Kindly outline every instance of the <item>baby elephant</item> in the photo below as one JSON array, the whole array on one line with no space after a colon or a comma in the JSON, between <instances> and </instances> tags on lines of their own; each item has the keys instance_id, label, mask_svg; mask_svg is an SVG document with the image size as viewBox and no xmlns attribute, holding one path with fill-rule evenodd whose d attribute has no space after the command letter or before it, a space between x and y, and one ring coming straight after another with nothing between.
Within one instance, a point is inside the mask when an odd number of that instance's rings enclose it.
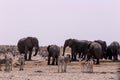
<instances>
[{"instance_id":1,"label":"baby elephant","mask_svg":"<svg viewBox=\"0 0 120 80\"><path fill-rule=\"evenodd\" d=\"M61 68L61 72L66 72L66 70L68 62L70 62L70 55L68 54L65 56L59 56L58 61L58 72L60 72L60 66Z\"/></svg>"},{"instance_id":2,"label":"baby elephant","mask_svg":"<svg viewBox=\"0 0 120 80\"><path fill-rule=\"evenodd\" d=\"M18 60L20 64L20 70L19 68L20 71L25 69L23 69L25 63L24 54L22 54L19 56L19 60Z\"/></svg>"}]
</instances>

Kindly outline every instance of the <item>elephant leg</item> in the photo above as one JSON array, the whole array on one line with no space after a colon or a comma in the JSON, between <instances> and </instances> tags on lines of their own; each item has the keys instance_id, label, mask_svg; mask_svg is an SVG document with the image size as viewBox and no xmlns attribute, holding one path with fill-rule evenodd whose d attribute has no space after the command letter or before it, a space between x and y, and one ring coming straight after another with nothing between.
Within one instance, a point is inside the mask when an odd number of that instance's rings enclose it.
<instances>
[{"instance_id":1,"label":"elephant leg","mask_svg":"<svg viewBox=\"0 0 120 80\"><path fill-rule=\"evenodd\" d=\"M85 60L86 56L86 54L82 52L82 59Z\"/></svg>"},{"instance_id":2,"label":"elephant leg","mask_svg":"<svg viewBox=\"0 0 120 80\"><path fill-rule=\"evenodd\" d=\"M86 56L87 59L85 60L88 61L92 58L88 53ZM83 60L84 60L84 59L83 58Z\"/></svg>"},{"instance_id":3,"label":"elephant leg","mask_svg":"<svg viewBox=\"0 0 120 80\"><path fill-rule=\"evenodd\" d=\"M115 55L113 55L113 61L115 61Z\"/></svg>"},{"instance_id":4,"label":"elephant leg","mask_svg":"<svg viewBox=\"0 0 120 80\"><path fill-rule=\"evenodd\" d=\"M100 63L99 60L98 58L96 64L99 64Z\"/></svg>"},{"instance_id":5,"label":"elephant leg","mask_svg":"<svg viewBox=\"0 0 120 80\"><path fill-rule=\"evenodd\" d=\"M115 58L117 61L118 59L118 53L116 53Z\"/></svg>"},{"instance_id":6,"label":"elephant leg","mask_svg":"<svg viewBox=\"0 0 120 80\"><path fill-rule=\"evenodd\" d=\"M58 65L58 58L56 58L56 65Z\"/></svg>"},{"instance_id":7,"label":"elephant leg","mask_svg":"<svg viewBox=\"0 0 120 80\"><path fill-rule=\"evenodd\" d=\"M71 54L72 57L72 61L73 59L73 52L72 55Z\"/></svg>"},{"instance_id":8,"label":"elephant leg","mask_svg":"<svg viewBox=\"0 0 120 80\"><path fill-rule=\"evenodd\" d=\"M53 66L55 62L55 57L53 57L52 64Z\"/></svg>"},{"instance_id":9,"label":"elephant leg","mask_svg":"<svg viewBox=\"0 0 120 80\"><path fill-rule=\"evenodd\" d=\"M117 55L114 55L113 58L114 61L117 61L118 60Z\"/></svg>"},{"instance_id":10,"label":"elephant leg","mask_svg":"<svg viewBox=\"0 0 120 80\"><path fill-rule=\"evenodd\" d=\"M27 60L27 54L26 52L24 56L25 60Z\"/></svg>"},{"instance_id":11,"label":"elephant leg","mask_svg":"<svg viewBox=\"0 0 120 80\"><path fill-rule=\"evenodd\" d=\"M76 53L72 54L75 55L73 57L75 58L72 60L76 61L77 60L76 57Z\"/></svg>"},{"instance_id":12,"label":"elephant leg","mask_svg":"<svg viewBox=\"0 0 120 80\"><path fill-rule=\"evenodd\" d=\"M83 52L80 52L79 54L79 58L80 58L84 60L84 57Z\"/></svg>"},{"instance_id":13,"label":"elephant leg","mask_svg":"<svg viewBox=\"0 0 120 80\"><path fill-rule=\"evenodd\" d=\"M118 56L116 54L115 60L118 60Z\"/></svg>"},{"instance_id":14,"label":"elephant leg","mask_svg":"<svg viewBox=\"0 0 120 80\"><path fill-rule=\"evenodd\" d=\"M79 51L79 57L77 58L81 58L81 53Z\"/></svg>"},{"instance_id":15,"label":"elephant leg","mask_svg":"<svg viewBox=\"0 0 120 80\"><path fill-rule=\"evenodd\" d=\"M109 57L108 55L108 59L112 60L112 56L110 55Z\"/></svg>"},{"instance_id":16,"label":"elephant leg","mask_svg":"<svg viewBox=\"0 0 120 80\"><path fill-rule=\"evenodd\" d=\"M29 60L31 60L32 52L31 50L29 53Z\"/></svg>"},{"instance_id":17,"label":"elephant leg","mask_svg":"<svg viewBox=\"0 0 120 80\"><path fill-rule=\"evenodd\" d=\"M25 60L27 60L27 57L28 49L29 48L25 47L25 56L24 54Z\"/></svg>"},{"instance_id":18,"label":"elephant leg","mask_svg":"<svg viewBox=\"0 0 120 80\"><path fill-rule=\"evenodd\" d=\"M48 54L48 65L50 65L50 56Z\"/></svg>"},{"instance_id":19,"label":"elephant leg","mask_svg":"<svg viewBox=\"0 0 120 80\"><path fill-rule=\"evenodd\" d=\"M74 50L72 48L71 53L72 59L71 59L73 62L74 58Z\"/></svg>"}]
</instances>

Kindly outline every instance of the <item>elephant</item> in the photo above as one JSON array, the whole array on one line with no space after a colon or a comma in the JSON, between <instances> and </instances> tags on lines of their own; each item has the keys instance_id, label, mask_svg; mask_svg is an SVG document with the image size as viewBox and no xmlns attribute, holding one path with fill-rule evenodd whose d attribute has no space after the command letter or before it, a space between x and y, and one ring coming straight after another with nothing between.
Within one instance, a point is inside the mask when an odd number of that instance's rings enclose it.
<instances>
[{"instance_id":1,"label":"elephant","mask_svg":"<svg viewBox=\"0 0 120 80\"><path fill-rule=\"evenodd\" d=\"M35 37L25 37L27 38L23 38L19 40L17 44L18 50L20 53L20 54L24 53L25 55L24 54L25 60L31 60L32 52L33 48L35 48L35 52L34 56L36 56L39 50L39 42L37 38ZM27 54L29 51L29 58L27 58Z\"/></svg>"},{"instance_id":2,"label":"elephant","mask_svg":"<svg viewBox=\"0 0 120 80\"><path fill-rule=\"evenodd\" d=\"M99 59L101 59L103 55L102 51L102 47L99 43L95 42L91 42L88 48L87 60L94 59L98 60L96 62L96 64L100 64L100 63Z\"/></svg>"},{"instance_id":3,"label":"elephant","mask_svg":"<svg viewBox=\"0 0 120 80\"><path fill-rule=\"evenodd\" d=\"M96 42L100 44L102 48L103 57L101 57L107 59L107 45L106 41L100 40L96 40L93 42Z\"/></svg>"},{"instance_id":4,"label":"elephant","mask_svg":"<svg viewBox=\"0 0 120 80\"><path fill-rule=\"evenodd\" d=\"M108 46L107 47L107 59L113 60L112 59L112 53L110 45Z\"/></svg>"},{"instance_id":5,"label":"elephant","mask_svg":"<svg viewBox=\"0 0 120 80\"><path fill-rule=\"evenodd\" d=\"M70 47L71 49L72 59L70 60L75 61L77 61L76 57L77 55L77 53L79 53L79 57L82 55L80 54L84 55L83 58L85 58L85 54L86 55L89 43L89 41L85 40L69 39L67 39L66 41L65 39L63 50L63 55L64 57L66 47Z\"/></svg>"},{"instance_id":6,"label":"elephant","mask_svg":"<svg viewBox=\"0 0 120 80\"><path fill-rule=\"evenodd\" d=\"M118 59L119 52L120 46L119 42L115 41L113 41L107 48L107 54L110 60L111 58L111 61L113 57L113 61L117 61Z\"/></svg>"},{"instance_id":7,"label":"elephant","mask_svg":"<svg viewBox=\"0 0 120 80\"><path fill-rule=\"evenodd\" d=\"M48 53L48 65L50 65L50 60L52 56L52 65L54 65L56 61L56 65L58 65L58 58L60 54L60 47L56 45L48 45L47 49Z\"/></svg>"}]
</instances>

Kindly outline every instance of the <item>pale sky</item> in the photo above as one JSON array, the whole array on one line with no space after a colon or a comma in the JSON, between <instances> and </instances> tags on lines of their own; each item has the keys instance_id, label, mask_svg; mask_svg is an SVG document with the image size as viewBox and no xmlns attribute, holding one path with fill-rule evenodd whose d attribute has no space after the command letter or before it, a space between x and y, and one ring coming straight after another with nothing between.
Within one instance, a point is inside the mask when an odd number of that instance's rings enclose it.
<instances>
[{"instance_id":1,"label":"pale sky","mask_svg":"<svg viewBox=\"0 0 120 80\"><path fill-rule=\"evenodd\" d=\"M116 41L120 42L120 0L0 0L0 45L16 45L19 39L25 37L30 36L37 37L39 41L40 46L46 46L50 44L56 44L62 46L63 46L65 40L69 38L73 38L81 40L96 40L98 39L105 40L108 44L112 42L112 41Z\"/></svg>"}]
</instances>

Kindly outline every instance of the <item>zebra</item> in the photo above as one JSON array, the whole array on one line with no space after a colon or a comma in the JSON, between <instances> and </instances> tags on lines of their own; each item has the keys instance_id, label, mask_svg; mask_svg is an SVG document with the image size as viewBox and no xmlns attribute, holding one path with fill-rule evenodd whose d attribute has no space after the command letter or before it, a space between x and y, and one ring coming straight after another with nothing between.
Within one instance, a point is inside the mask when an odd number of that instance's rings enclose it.
<instances>
[{"instance_id":1,"label":"zebra","mask_svg":"<svg viewBox=\"0 0 120 80\"><path fill-rule=\"evenodd\" d=\"M84 72L92 73L93 71L93 60L88 60L90 61L81 61L81 71Z\"/></svg>"},{"instance_id":2,"label":"zebra","mask_svg":"<svg viewBox=\"0 0 120 80\"><path fill-rule=\"evenodd\" d=\"M59 56L58 61L58 72L60 72L60 66L61 68L61 72L66 72L68 62L70 62L70 55L68 54L65 56Z\"/></svg>"},{"instance_id":3,"label":"zebra","mask_svg":"<svg viewBox=\"0 0 120 80\"><path fill-rule=\"evenodd\" d=\"M20 70L19 68L20 72L22 70L24 70L24 66L25 62L24 54L21 54L19 57L18 61L20 65Z\"/></svg>"}]
</instances>

